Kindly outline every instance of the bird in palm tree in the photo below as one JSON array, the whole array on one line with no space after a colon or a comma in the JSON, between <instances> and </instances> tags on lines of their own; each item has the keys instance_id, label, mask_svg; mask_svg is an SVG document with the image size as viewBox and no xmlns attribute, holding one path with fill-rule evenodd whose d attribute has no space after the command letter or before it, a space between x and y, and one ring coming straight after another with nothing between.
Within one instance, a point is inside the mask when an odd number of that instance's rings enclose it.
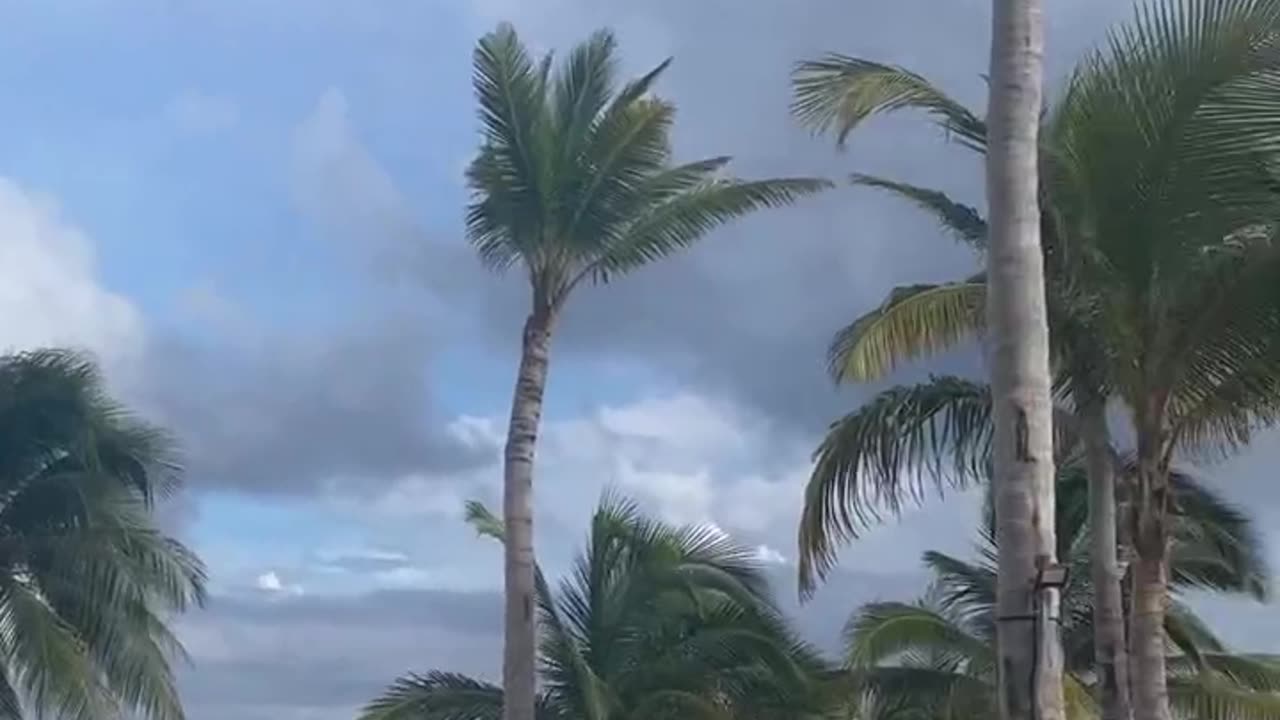
<instances>
[{"instance_id":1,"label":"bird in palm tree","mask_svg":"<svg viewBox=\"0 0 1280 720\"><path fill-rule=\"evenodd\" d=\"M472 197L466 213L466 235L486 266L496 272L518 267L530 284L530 310L523 326L521 352L504 455L503 517L507 535L505 547L505 641L503 677L508 720L532 720L535 691L535 605L532 496L534 454L547 375L552 333L572 291L583 284L602 284L690 246L718 226L760 208L782 206L828 185L815 179L738 180L722 174L730 158L716 157L683 164L673 163L670 136L675 110L673 104L653 96L650 90L668 66L667 61L635 80L618 85L616 44L611 33L602 30L572 50L554 69L550 56L535 61L512 28L505 25L480 40L474 54L474 85L482 131L482 144L466 174Z\"/></svg>"},{"instance_id":2,"label":"bird in palm tree","mask_svg":"<svg viewBox=\"0 0 1280 720\"><path fill-rule=\"evenodd\" d=\"M1191 3L1154 2L1079 65L1041 134L1041 203L1051 331L1058 379L1073 405L1089 450L1099 528L1115 515L1106 413L1109 398L1123 404L1136 437L1131 512L1119 525L1136 553L1132 651L1135 657L1134 706L1142 718L1168 718L1160 632L1165 580L1170 463L1181 453L1242 446L1256 426L1274 421L1280 395L1280 298L1273 292L1280 275L1274 220L1280 201L1271 163L1280 141L1280 121L1271 87L1280 76L1280 3L1273 0L1205 0ZM886 372L902 360L952 346L981 328L985 278L979 275L958 283L900 288L879 308L845 330L834 347L841 377L861 380ZM986 130L982 121L922 78L904 70L852 58L834 57L804 66L797 84L798 110L813 123L845 135L869 114L915 106L932 114L964 144L982 151ZM1095 545L1100 637L1109 636L1098 664L1119 676L1125 667L1115 543L1100 534ZM891 191L931 211L959 236L983 252L987 226L978 212L933 190L879 178L855 178ZM1124 717L1113 705L1107 717ZM837 525L849 516L831 515Z\"/></svg>"},{"instance_id":3,"label":"bird in palm tree","mask_svg":"<svg viewBox=\"0 0 1280 720\"><path fill-rule=\"evenodd\" d=\"M535 704L537 718L548 720L604 720L732 717L747 720L796 720L818 717L827 696L821 684L827 669L818 655L790 632L769 595L768 587L750 549L735 544L712 526L673 527L646 517L631 502L607 497L592 517L587 548L575 561L570 575L554 588L536 571L540 624L539 665L543 683ZM498 720L503 714L504 690L496 685L452 673L439 671L402 677L364 710L361 720ZM507 541L502 521L474 502L468 509L468 519L482 534Z\"/></svg>"},{"instance_id":4,"label":"bird in palm tree","mask_svg":"<svg viewBox=\"0 0 1280 720\"><path fill-rule=\"evenodd\" d=\"M181 476L166 434L137 419L109 398L94 363L72 352L45 350L0 357L0 718L20 719L36 716L89 720L127 715L152 720L180 720L184 717L174 680L171 661L184 657L181 646L167 625L171 614L204 602L205 571L195 555L155 527L151 515L153 501L175 491Z\"/></svg>"},{"instance_id":5,"label":"bird in palm tree","mask_svg":"<svg viewBox=\"0 0 1280 720\"><path fill-rule=\"evenodd\" d=\"M846 689L860 720L968 720L992 716L995 705L995 583L993 518L987 510L976 563L937 552L925 553L924 563L934 577L929 591L917 602L874 602L857 609L845 629ZM1280 718L1280 663L1276 657L1232 653L1187 605L1173 601L1162 632L1168 644L1168 682L1175 712L1181 717L1216 720ZM1262 590L1271 582L1260 539L1248 518L1189 476L1175 474L1173 479L1177 509L1170 563L1174 590L1194 589L1218 591ZM1065 563L1071 570L1061 598L1067 716L1077 720L1099 717L1093 690L1099 679L1093 665L1093 623L1087 512L1088 492L1082 467L1069 465L1058 477L1058 537Z\"/></svg>"}]
</instances>

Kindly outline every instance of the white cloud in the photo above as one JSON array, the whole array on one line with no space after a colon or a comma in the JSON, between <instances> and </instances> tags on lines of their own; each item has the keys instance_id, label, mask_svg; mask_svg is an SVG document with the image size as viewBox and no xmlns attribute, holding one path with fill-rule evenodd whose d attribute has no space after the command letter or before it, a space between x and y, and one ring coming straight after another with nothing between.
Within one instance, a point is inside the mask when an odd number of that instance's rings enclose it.
<instances>
[{"instance_id":1,"label":"white cloud","mask_svg":"<svg viewBox=\"0 0 1280 720\"><path fill-rule=\"evenodd\" d=\"M275 571L269 571L258 576L255 580L254 587L264 593L275 596L295 596L302 595L304 591L300 585L284 583Z\"/></svg>"},{"instance_id":2,"label":"white cloud","mask_svg":"<svg viewBox=\"0 0 1280 720\"><path fill-rule=\"evenodd\" d=\"M240 122L240 108L234 99L192 89L188 89L171 99L163 111L166 119L180 134L196 136L212 135L232 129Z\"/></svg>"},{"instance_id":3,"label":"white cloud","mask_svg":"<svg viewBox=\"0 0 1280 720\"><path fill-rule=\"evenodd\" d=\"M782 565L788 562L786 557L779 551L765 544L760 544L755 549L755 557L759 563L771 565Z\"/></svg>"},{"instance_id":4,"label":"white cloud","mask_svg":"<svg viewBox=\"0 0 1280 720\"><path fill-rule=\"evenodd\" d=\"M52 345L71 345L93 351L113 376L126 372L142 351L145 339L141 315L129 300L102 287L98 279L95 249L89 238L64 216L53 198L28 191L10 179L0 178L0 318L0 349L5 351Z\"/></svg>"}]
</instances>

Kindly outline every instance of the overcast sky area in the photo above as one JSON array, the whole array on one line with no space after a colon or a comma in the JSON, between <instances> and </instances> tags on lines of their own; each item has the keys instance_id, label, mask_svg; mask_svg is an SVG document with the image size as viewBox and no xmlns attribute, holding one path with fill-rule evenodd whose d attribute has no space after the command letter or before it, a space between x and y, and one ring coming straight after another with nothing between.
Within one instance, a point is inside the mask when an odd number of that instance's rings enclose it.
<instances>
[{"instance_id":1,"label":"overcast sky area","mask_svg":"<svg viewBox=\"0 0 1280 720\"><path fill-rule=\"evenodd\" d=\"M465 499L499 499L499 456L527 294L519 276L486 275L462 238L463 170L477 143L469 57L476 37L509 19L536 50L563 50L602 25L616 29L628 75L675 57L657 91L677 103L676 151L682 161L728 153L741 176L881 174L939 187L980 206L981 166L924 122L908 116L872 123L843 152L799 129L787 114L791 64L831 50L899 64L923 73L978 110L985 106L988 0L133 0L50 0L0 4L0 314L0 347L75 344L98 354L119 396L178 435L186 450L189 490L164 510L166 523L203 555L212 571L212 603L179 623L194 664L182 676L192 720L335 720L347 717L399 673L437 668L495 677L500 649L500 553L460 520ZM612 487L672 522L713 522L758 550L793 608L795 527L810 454L826 425L874 389L835 390L824 375L824 350L832 331L878 302L894 284L954 279L976 263L915 210L865 190L843 188L790 209L762 214L716 233L687 255L575 297L556 341L536 482L539 554L552 574L567 565L601 491ZM925 588L918 557L929 548L970 552L977 499L953 495L876 530L845 551L840 571L795 617L812 641L833 648L842 621L863 601L912 598ZM1269 530L1280 520L1280 448L1265 434L1247 454L1200 470ZM1050 85L1131 8L1119 0L1048 2ZM1200 603L1216 628L1239 649L1280 652L1280 625L1269 607L1217 599ZM959 353L895 379L909 379L934 368L979 373L979 359Z\"/></svg>"}]
</instances>

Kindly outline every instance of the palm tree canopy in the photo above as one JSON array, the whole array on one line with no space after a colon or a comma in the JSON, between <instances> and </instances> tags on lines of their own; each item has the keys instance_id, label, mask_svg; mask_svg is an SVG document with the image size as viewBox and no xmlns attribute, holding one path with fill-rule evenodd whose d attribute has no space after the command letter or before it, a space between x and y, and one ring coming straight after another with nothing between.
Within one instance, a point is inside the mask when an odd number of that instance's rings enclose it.
<instances>
[{"instance_id":1,"label":"palm tree canopy","mask_svg":"<svg viewBox=\"0 0 1280 720\"><path fill-rule=\"evenodd\" d=\"M574 563L570 574L554 587L538 572L542 690L537 709L543 717L563 720L666 717L794 718L817 714L820 697L818 679L826 669L818 655L791 632L776 609L753 551L732 542L717 529L709 526L673 527L644 516L633 503L608 497L592 518L587 547ZM477 720L501 717L502 695L499 687L453 674L436 672L402 678L365 709L364 720ZM476 503L468 509L468 518L481 534L503 539L502 522Z\"/></svg>"},{"instance_id":2,"label":"palm tree canopy","mask_svg":"<svg viewBox=\"0 0 1280 720\"><path fill-rule=\"evenodd\" d=\"M43 714L87 720L127 712L154 720L178 720L183 717L170 662L185 656L167 624L170 613L204 602L204 567L191 552L153 526L150 514L152 501L176 489L180 476L170 442L163 433L135 418L109 398L94 363L74 352L47 350L0 357L0 658L0 717L20 718Z\"/></svg>"},{"instance_id":3,"label":"palm tree canopy","mask_svg":"<svg viewBox=\"0 0 1280 720\"><path fill-rule=\"evenodd\" d=\"M815 464L808 483L799 534L801 586L806 593L835 564L839 547L864 529L880 521L882 512L897 514L906 503L917 503L948 489L963 490L986 481L991 451L990 393L987 385L952 376L936 376L923 383L889 388L832 424L815 454ZM1265 598L1271 577L1262 542L1249 518L1185 471L1171 473L1171 531L1174 537L1172 574L1176 582ZM1068 405L1055 408L1055 449L1059 457L1058 522L1059 556L1066 557L1083 530L1087 495L1074 414ZM1137 471L1129 459L1115 453L1117 474L1128 478Z\"/></svg>"},{"instance_id":4,"label":"palm tree canopy","mask_svg":"<svg viewBox=\"0 0 1280 720\"><path fill-rule=\"evenodd\" d=\"M1082 388L1095 397L1117 396L1146 417L1134 421L1160 437L1159 454L1167 466L1178 452L1231 448L1247 442L1255 426L1274 422L1280 406L1280 254L1276 236L1280 194L1273 170L1280 141L1280 94L1268 90L1280 82L1280 0L1225 0L1182 2L1155 0L1081 63L1044 121L1041 196L1051 336L1059 388L1069 395ZM972 430L976 417L957 403L936 404L933 416L901 405L916 418L902 428L909 441L880 444L870 423L891 412L880 397L869 412L856 412L837 422L819 450L815 481L827 482L826 494L810 485L810 496L853 507L818 506L805 522L820 522L801 541L819 558L878 508L896 510L901 498L886 471ZM828 360L836 381L862 381L884 376L902 363L949 348L982 332L985 283L979 275L961 282L895 288L884 303L837 333ZM907 109L923 110L964 143L982 151L985 128L973 113L919 76L899 68L836 55L796 69L795 112L818 131L834 130L840 139L871 115ZM947 230L980 253L985 245L985 222L977 211L934 190L860 174L854 181L893 194L932 213ZM973 458L961 456L952 480L972 479ZM935 391L901 394L901 402L937 402ZM862 490L840 484L858 472L868 473ZM834 531L831 545L819 543L823 531Z\"/></svg>"},{"instance_id":5,"label":"palm tree canopy","mask_svg":"<svg viewBox=\"0 0 1280 720\"><path fill-rule=\"evenodd\" d=\"M521 264L530 275L536 309L554 309L580 281L602 282L683 249L719 225L758 208L780 206L829 186L825 181L805 178L741 181L721 175L730 158L716 157L683 164L673 164L670 137L676 108L649 93L670 61L619 87L615 39L609 31L596 32L554 67L550 56L535 62L511 26L505 24L480 40L474 55L474 89L480 105L483 145L466 174L473 198L466 215L467 235L487 265L498 270Z\"/></svg>"}]
</instances>

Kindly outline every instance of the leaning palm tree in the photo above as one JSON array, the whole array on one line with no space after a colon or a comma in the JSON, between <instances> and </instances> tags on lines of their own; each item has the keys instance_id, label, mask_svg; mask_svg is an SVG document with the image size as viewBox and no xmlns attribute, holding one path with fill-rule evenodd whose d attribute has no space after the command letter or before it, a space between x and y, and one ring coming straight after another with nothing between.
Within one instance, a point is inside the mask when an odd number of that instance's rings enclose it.
<instances>
[{"instance_id":1,"label":"leaning palm tree","mask_svg":"<svg viewBox=\"0 0 1280 720\"><path fill-rule=\"evenodd\" d=\"M865 720L968 719L991 716L996 704L995 624L996 581L993 519L988 511L976 564L937 552L925 553L924 562L935 578L929 593L917 603L879 602L863 606L851 617L845 632L849 690ZM1174 602L1163 629L1169 650L1168 680L1179 717L1215 720L1280 718L1280 665L1275 657L1232 654L1185 604ZM1266 565L1261 562L1262 544L1248 519L1190 477L1176 475L1178 514L1171 563L1175 589L1194 588L1218 590L1257 587L1270 581ZM1072 720L1098 717L1090 688L1101 681L1093 667L1092 596L1085 482L1079 467L1068 467L1059 479L1059 542L1065 562L1072 571L1063 592L1062 616L1067 714Z\"/></svg>"},{"instance_id":2,"label":"leaning palm tree","mask_svg":"<svg viewBox=\"0 0 1280 720\"><path fill-rule=\"evenodd\" d=\"M572 573L555 588L536 573L541 633L540 654L543 688L535 703L537 717L552 720L611 720L629 718L735 718L771 720L817 717L823 702L820 682L826 669L818 656L791 633L772 604L765 581L750 549L735 544L712 526L677 528L646 518L629 502L606 498L592 519L588 546L573 566ZM366 708L361 720L497 720L503 714L504 690L496 685L440 671L403 677ZM506 541L503 522L474 502L468 509L469 520L481 533Z\"/></svg>"},{"instance_id":3,"label":"leaning palm tree","mask_svg":"<svg viewBox=\"0 0 1280 720\"><path fill-rule=\"evenodd\" d=\"M1280 308L1274 290L1280 265L1273 238L1279 196L1269 167L1280 140L1280 117L1270 87L1280 81L1280 3L1273 0L1200 0L1152 4L1080 66L1042 132L1041 208L1044 216L1051 328L1060 371L1093 446L1093 468L1106 472L1106 399L1115 398L1124 404L1137 439L1132 511L1120 526L1136 553L1133 642L1135 705L1141 718L1168 718L1160 632L1166 570L1168 480L1172 461L1181 453L1238 447L1258 424L1275 419ZM879 375L901 360L952 345L980 327L985 283L981 275L963 283L901 289L881 308L844 332L839 348L849 377ZM799 89L807 117L844 134L869 114L906 107L925 108L972 148L983 149L987 129L976 117L918 76L899 69L839 56L808 67ZM982 247L987 233L979 213L934 191L881 179L869 180L932 210L962 237ZM1110 633L1112 649L1121 648L1117 584L1098 582L1099 635ZM1098 573L1115 578L1114 545L1100 538ZM1095 507L1114 513L1114 495L1098 475ZM1099 662L1119 675L1125 664L1120 652Z\"/></svg>"},{"instance_id":4,"label":"leaning palm tree","mask_svg":"<svg viewBox=\"0 0 1280 720\"><path fill-rule=\"evenodd\" d=\"M164 434L133 417L108 397L93 362L68 351L47 350L0 357L0 619L0 719L45 716L84 720L126 715L154 720L180 720L183 716L170 663L184 654L167 623L171 614L203 601L205 576L201 563L190 551L158 530L151 517L152 501L175 490L180 477L171 446Z\"/></svg>"},{"instance_id":5,"label":"leaning palm tree","mask_svg":"<svg viewBox=\"0 0 1280 720\"><path fill-rule=\"evenodd\" d=\"M486 266L498 272L519 265L530 283L531 307L523 329L521 354L504 457L503 517L509 534L505 552L505 643L503 681L508 694L507 720L531 720L535 693L535 633L532 510L533 463L553 330L572 290L585 283L604 283L686 248L719 225L760 208L785 205L827 185L816 179L741 181L721 175L730 158L720 157L673 165L670 138L675 106L649 93L669 62L618 88L615 40L610 32L599 32L574 49L553 73L551 59L532 59L512 28L505 25L480 40L474 55L474 83L482 129L482 144L466 175L473 197L466 214L467 236Z\"/></svg>"}]
</instances>

